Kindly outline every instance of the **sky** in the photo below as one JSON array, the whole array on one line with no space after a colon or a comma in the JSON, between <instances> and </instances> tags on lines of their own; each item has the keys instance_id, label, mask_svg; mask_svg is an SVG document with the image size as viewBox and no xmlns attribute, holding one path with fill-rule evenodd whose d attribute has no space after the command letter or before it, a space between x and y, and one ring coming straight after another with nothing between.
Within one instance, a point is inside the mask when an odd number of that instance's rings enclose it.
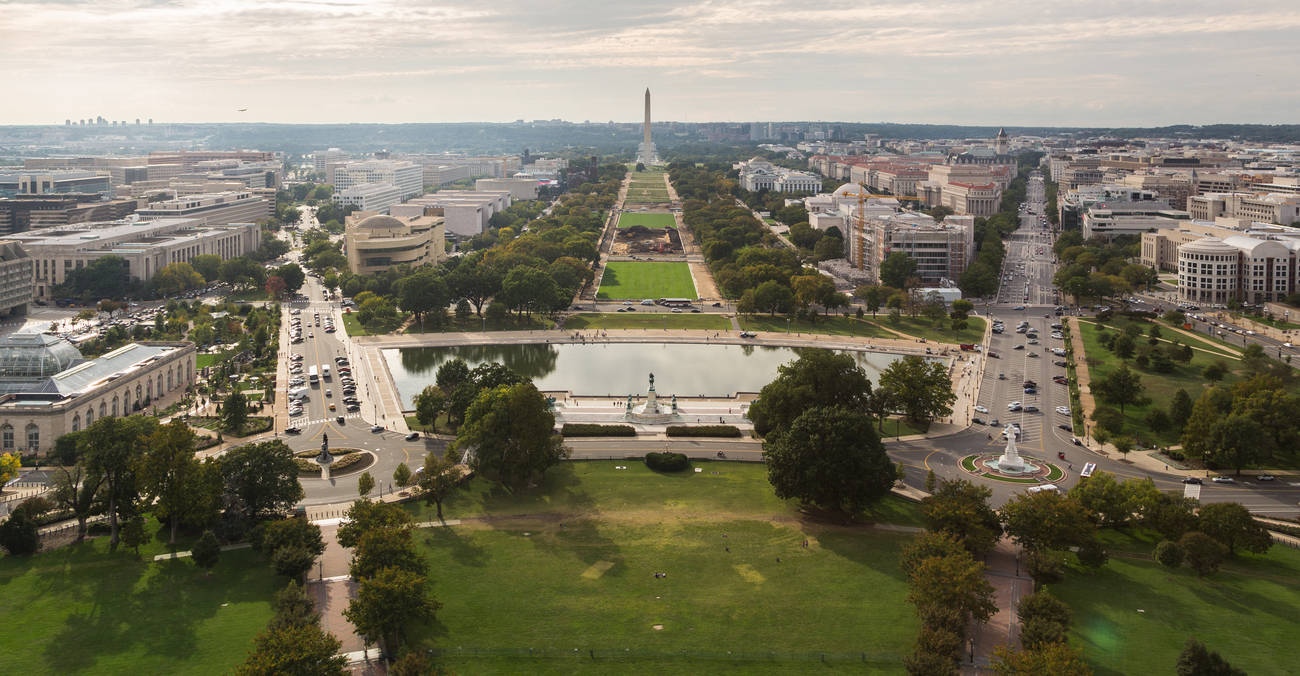
<instances>
[{"instance_id":1,"label":"sky","mask_svg":"<svg viewBox=\"0 0 1300 676\"><path fill-rule=\"evenodd\" d=\"M805 0L490 0L431 2L416 0L0 0L0 68L8 97L0 112L0 124L62 124L65 118L150 119L171 122L437 122L542 119L639 121L644 88L653 90L655 119L694 122L792 120L1043 126L1150 126L1177 124L1300 122L1300 3L1295 0L856 0L839 7Z\"/></svg>"}]
</instances>

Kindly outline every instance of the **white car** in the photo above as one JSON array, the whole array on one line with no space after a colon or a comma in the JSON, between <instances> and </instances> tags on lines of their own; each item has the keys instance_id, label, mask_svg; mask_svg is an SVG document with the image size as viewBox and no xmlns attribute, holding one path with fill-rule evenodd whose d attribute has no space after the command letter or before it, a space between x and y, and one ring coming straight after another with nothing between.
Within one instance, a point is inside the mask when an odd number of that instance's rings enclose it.
<instances>
[{"instance_id":1,"label":"white car","mask_svg":"<svg viewBox=\"0 0 1300 676\"><path fill-rule=\"evenodd\" d=\"M1070 415L1070 409L1065 406L1059 406L1055 409L1057 413L1064 415Z\"/></svg>"},{"instance_id":2,"label":"white car","mask_svg":"<svg viewBox=\"0 0 1300 676\"><path fill-rule=\"evenodd\" d=\"M1010 409L1020 407L1023 405L1021 401L1014 401L1007 404L1007 408Z\"/></svg>"},{"instance_id":3,"label":"white car","mask_svg":"<svg viewBox=\"0 0 1300 676\"><path fill-rule=\"evenodd\" d=\"M981 405L977 405L973 408L976 412L983 413L987 414L990 410Z\"/></svg>"}]
</instances>

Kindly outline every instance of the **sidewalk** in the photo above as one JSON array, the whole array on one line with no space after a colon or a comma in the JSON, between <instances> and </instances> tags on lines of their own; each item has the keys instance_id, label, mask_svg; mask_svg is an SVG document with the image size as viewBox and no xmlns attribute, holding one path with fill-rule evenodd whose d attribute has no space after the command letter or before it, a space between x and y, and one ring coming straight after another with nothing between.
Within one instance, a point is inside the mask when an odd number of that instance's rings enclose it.
<instances>
[{"instance_id":1,"label":"sidewalk","mask_svg":"<svg viewBox=\"0 0 1300 676\"><path fill-rule=\"evenodd\" d=\"M1015 608L1022 598L1033 593L1034 589L1032 579L1022 570L1018 563L1019 547L1009 538L1003 537L986 557L986 577L995 590L995 601L999 609L985 624L971 626L969 634L974 643L974 665L969 660L969 651L963 655L963 673L978 673L989 665L995 648L1004 645L1019 649L1019 623Z\"/></svg>"}]
</instances>

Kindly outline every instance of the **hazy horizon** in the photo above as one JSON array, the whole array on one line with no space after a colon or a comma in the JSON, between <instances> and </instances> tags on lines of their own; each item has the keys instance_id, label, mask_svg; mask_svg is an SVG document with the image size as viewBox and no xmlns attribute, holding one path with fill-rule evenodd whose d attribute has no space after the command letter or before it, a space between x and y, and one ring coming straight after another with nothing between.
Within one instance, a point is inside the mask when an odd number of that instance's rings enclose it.
<instances>
[{"instance_id":1,"label":"hazy horizon","mask_svg":"<svg viewBox=\"0 0 1300 676\"><path fill-rule=\"evenodd\" d=\"M1146 127L1176 124L1291 124L1300 96L1295 68L1300 4L1271 0L1233 8L1202 0L1183 2L916 2L885 0L843 8L811 8L792 0L528 3L509 0L485 5L460 1L416 5L388 0L182 0L30 1L1 0L0 59L17 102L0 115L1 125L54 124L98 116L131 122L336 124L542 120L639 122L644 88L654 92L654 119L687 122L809 121L1026 127Z\"/></svg>"}]
</instances>

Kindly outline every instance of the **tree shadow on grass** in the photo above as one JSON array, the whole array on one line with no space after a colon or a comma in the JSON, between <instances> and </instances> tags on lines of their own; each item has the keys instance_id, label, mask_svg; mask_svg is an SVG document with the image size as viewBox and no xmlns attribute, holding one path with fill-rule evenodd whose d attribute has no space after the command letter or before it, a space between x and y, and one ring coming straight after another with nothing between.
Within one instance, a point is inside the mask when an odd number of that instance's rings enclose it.
<instances>
[{"instance_id":1,"label":"tree shadow on grass","mask_svg":"<svg viewBox=\"0 0 1300 676\"><path fill-rule=\"evenodd\" d=\"M68 601L86 609L68 615L61 630L50 637L43 656L53 673L68 673L87 670L101 657L135 650L139 644L147 643L149 654L177 660L189 659L197 652L199 639L197 625L222 611L222 603L234 604L270 600L262 583L254 578L267 574L248 553L241 552L218 563L211 577L200 571L188 560L170 561L158 563L119 561L120 565L93 577Z\"/></svg>"},{"instance_id":2,"label":"tree shadow on grass","mask_svg":"<svg viewBox=\"0 0 1300 676\"><path fill-rule=\"evenodd\" d=\"M447 550L456 562L464 566L481 567L486 565L491 556L487 549L475 542L472 530L459 531L455 526L429 528L424 543L427 548L435 548Z\"/></svg>"}]
</instances>

